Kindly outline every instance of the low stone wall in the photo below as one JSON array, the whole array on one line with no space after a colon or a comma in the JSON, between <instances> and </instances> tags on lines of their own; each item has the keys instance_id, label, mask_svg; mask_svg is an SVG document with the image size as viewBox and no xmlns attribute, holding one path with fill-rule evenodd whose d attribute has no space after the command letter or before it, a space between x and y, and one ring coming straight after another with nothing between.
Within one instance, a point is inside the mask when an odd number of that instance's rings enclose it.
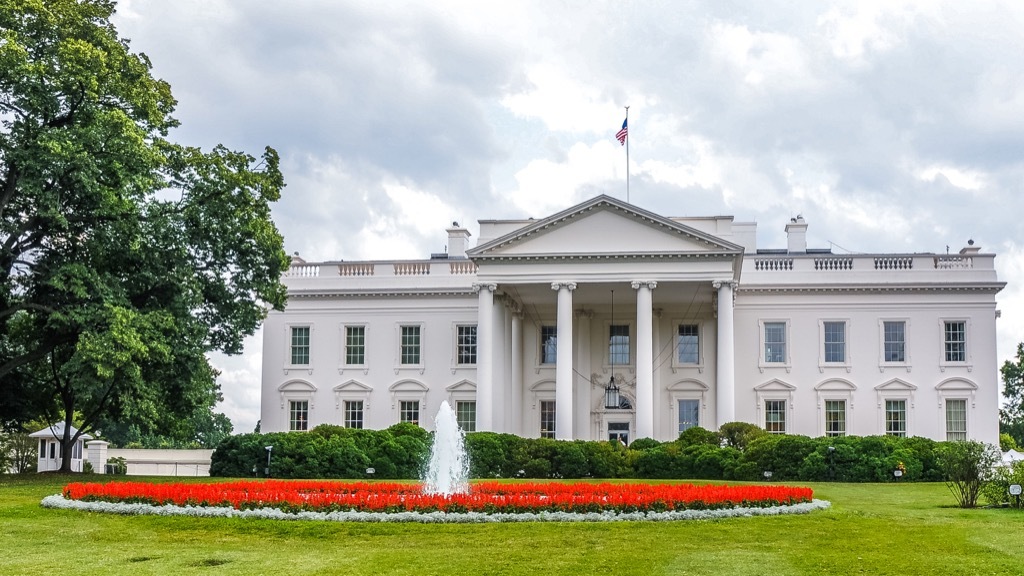
<instances>
[{"instance_id":1,"label":"low stone wall","mask_svg":"<svg viewBox=\"0 0 1024 576\"><path fill-rule=\"evenodd\" d=\"M195 450L173 449L107 449L107 459L118 457L124 458L127 463L127 475L174 476L209 476L210 463L213 450L209 449Z\"/></svg>"}]
</instances>

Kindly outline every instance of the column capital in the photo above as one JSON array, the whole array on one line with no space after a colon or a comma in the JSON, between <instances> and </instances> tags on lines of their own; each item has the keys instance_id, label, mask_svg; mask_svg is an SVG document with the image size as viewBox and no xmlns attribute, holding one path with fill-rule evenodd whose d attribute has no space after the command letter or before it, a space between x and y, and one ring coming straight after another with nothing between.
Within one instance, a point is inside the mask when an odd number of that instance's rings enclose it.
<instances>
[{"instance_id":1,"label":"column capital","mask_svg":"<svg viewBox=\"0 0 1024 576\"><path fill-rule=\"evenodd\" d=\"M716 280L711 282L714 289L719 289L724 286L729 288L734 289L739 285L738 281L732 280Z\"/></svg>"},{"instance_id":2,"label":"column capital","mask_svg":"<svg viewBox=\"0 0 1024 576\"><path fill-rule=\"evenodd\" d=\"M564 287L571 291L575 290L578 284L574 282L551 282L551 289L557 291Z\"/></svg>"},{"instance_id":3,"label":"column capital","mask_svg":"<svg viewBox=\"0 0 1024 576\"><path fill-rule=\"evenodd\" d=\"M639 289L640 287L645 286L649 289L654 290L657 286L657 281L637 280L631 281L631 287L635 290Z\"/></svg>"},{"instance_id":4,"label":"column capital","mask_svg":"<svg viewBox=\"0 0 1024 576\"><path fill-rule=\"evenodd\" d=\"M491 292L496 291L497 287L497 283L472 283L472 290L474 293L478 293L482 290L487 290Z\"/></svg>"},{"instance_id":5,"label":"column capital","mask_svg":"<svg viewBox=\"0 0 1024 576\"><path fill-rule=\"evenodd\" d=\"M522 316L523 310L522 305L518 302L510 298L506 298L503 302L504 306L509 309L512 314Z\"/></svg>"}]
</instances>

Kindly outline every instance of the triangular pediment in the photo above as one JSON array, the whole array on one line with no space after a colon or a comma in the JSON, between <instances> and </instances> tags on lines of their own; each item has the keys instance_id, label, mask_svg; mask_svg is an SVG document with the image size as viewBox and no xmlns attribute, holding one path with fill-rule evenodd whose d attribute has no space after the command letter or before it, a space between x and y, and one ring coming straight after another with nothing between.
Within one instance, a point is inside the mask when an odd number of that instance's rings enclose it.
<instances>
[{"instance_id":1,"label":"triangular pediment","mask_svg":"<svg viewBox=\"0 0 1024 576\"><path fill-rule=\"evenodd\" d=\"M743 253L742 247L691 227L641 209L612 197L602 195L467 251L468 257L476 259L556 256L604 256L617 257L635 255L738 255Z\"/></svg>"},{"instance_id":2,"label":"triangular pediment","mask_svg":"<svg viewBox=\"0 0 1024 576\"><path fill-rule=\"evenodd\" d=\"M775 391L784 391L791 392L797 390L796 386L793 385L778 379L773 379L769 381L754 387L754 389L760 392Z\"/></svg>"},{"instance_id":3,"label":"triangular pediment","mask_svg":"<svg viewBox=\"0 0 1024 576\"><path fill-rule=\"evenodd\" d=\"M468 380L462 380L458 382L447 387L446 390L451 393L458 392L468 392L475 393L477 389L476 385Z\"/></svg>"},{"instance_id":4,"label":"triangular pediment","mask_svg":"<svg viewBox=\"0 0 1024 576\"><path fill-rule=\"evenodd\" d=\"M361 393L369 393L373 391L372 387L355 380L349 380L334 387L334 392Z\"/></svg>"},{"instance_id":5,"label":"triangular pediment","mask_svg":"<svg viewBox=\"0 0 1024 576\"><path fill-rule=\"evenodd\" d=\"M917 386L896 378L874 387L878 391L912 391L917 389Z\"/></svg>"}]
</instances>

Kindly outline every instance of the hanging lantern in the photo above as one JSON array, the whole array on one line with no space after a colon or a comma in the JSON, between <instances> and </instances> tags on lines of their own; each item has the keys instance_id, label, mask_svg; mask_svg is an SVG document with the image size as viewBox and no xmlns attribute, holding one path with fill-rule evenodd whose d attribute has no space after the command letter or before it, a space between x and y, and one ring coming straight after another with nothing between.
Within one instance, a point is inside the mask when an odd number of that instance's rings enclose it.
<instances>
[{"instance_id":1,"label":"hanging lantern","mask_svg":"<svg viewBox=\"0 0 1024 576\"><path fill-rule=\"evenodd\" d=\"M615 385L613 376L605 390L605 409L618 409L620 406L619 388Z\"/></svg>"}]
</instances>

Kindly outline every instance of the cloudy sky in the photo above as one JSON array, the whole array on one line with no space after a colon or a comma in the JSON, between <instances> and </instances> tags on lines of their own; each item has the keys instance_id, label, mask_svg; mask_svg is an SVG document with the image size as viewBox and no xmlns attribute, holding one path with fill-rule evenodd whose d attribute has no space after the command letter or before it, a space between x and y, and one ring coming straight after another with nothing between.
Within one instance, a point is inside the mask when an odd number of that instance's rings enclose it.
<instances>
[{"instance_id":1,"label":"cloudy sky","mask_svg":"<svg viewBox=\"0 0 1024 576\"><path fill-rule=\"evenodd\" d=\"M995 252L999 278L1010 283L999 296L999 362L1012 356L1024 333L1024 6L1018 2L777 1L735 2L462 1L400 2L331 0L121 0L115 22L121 35L153 60L154 74L170 82L179 101L177 141L207 148L219 143L257 155L268 145L280 152L288 185L273 214L288 249L311 261L372 258L419 258L445 249L444 227L455 219L476 232L477 219L547 215L601 193L625 198L626 152L613 137L630 105L630 201L643 208L669 216L729 214L759 223L759 246L784 247L783 223L799 213L809 222L809 245L845 252L956 252L971 238L987 252ZM259 414L261 337L255 335L242 358L218 358L227 412L238 431L252 431Z\"/></svg>"}]
</instances>

